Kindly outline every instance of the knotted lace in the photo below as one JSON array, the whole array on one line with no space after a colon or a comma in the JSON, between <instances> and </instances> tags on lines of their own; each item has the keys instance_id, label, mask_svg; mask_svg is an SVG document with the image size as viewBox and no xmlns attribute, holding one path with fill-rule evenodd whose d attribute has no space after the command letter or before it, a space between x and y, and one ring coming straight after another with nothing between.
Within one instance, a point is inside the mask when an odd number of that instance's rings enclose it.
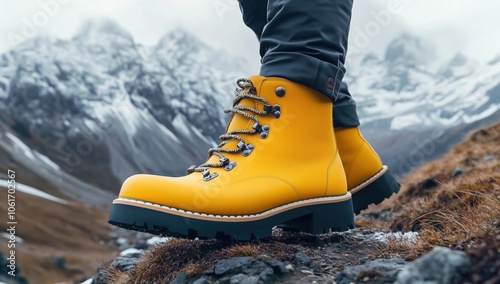
<instances>
[{"instance_id":1,"label":"knotted lace","mask_svg":"<svg viewBox=\"0 0 500 284\"><path fill-rule=\"evenodd\" d=\"M253 144L246 144L244 139L239 134L249 134L262 133L263 129L259 122L259 119L254 115L265 115L269 113L269 107L262 110L252 107L240 105L239 104L243 99L248 98L263 102L265 106L269 106L268 101L264 98L256 95L256 89L252 82L249 79L243 78L237 80L238 88L235 89L235 93L236 97L233 101L233 107L230 109L225 109L223 113L232 113L236 115L241 115L254 121L255 123L253 129L234 130L220 136L219 138L221 142L217 147L208 149L208 155L209 159L214 155L220 158L218 163L205 163L199 166L193 166L188 169L188 173L195 172L202 172L204 176L208 176L209 172L208 168L213 167L225 167L230 164L229 159L222 154L225 153L235 153L253 150ZM224 146L233 141L238 141L237 148L224 148ZM267 125L267 131L269 128Z\"/></svg>"}]
</instances>

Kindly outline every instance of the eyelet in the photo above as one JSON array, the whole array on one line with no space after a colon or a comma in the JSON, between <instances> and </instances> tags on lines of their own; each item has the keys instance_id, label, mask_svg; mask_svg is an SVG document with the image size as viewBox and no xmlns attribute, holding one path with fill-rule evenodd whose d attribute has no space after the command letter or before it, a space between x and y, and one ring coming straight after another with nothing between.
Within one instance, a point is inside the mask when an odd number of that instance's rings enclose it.
<instances>
[{"instance_id":1,"label":"eyelet","mask_svg":"<svg viewBox=\"0 0 500 284\"><path fill-rule=\"evenodd\" d=\"M246 157L250 155L251 153L255 148L256 147L252 144L247 144L245 149L243 150L242 155Z\"/></svg>"},{"instance_id":2,"label":"eyelet","mask_svg":"<svg viewBox=\"0 0 500 284\"><path fill-rule=\"evenodd\" d=\"M277 118L279 118L281 114L280 109L281 111L280 105L276 104L274 106L268 105L270 104L265 104L264 106L264 110L267 114L271 113L272 114Z\"/></svg>"},{"instance_id":3,"label":"eyelet","mask_svg":"<svg viewBox=\"0 0 500 284\"><path fill-rule=\"evenodd\" d=\"M242 150L246 149L246 145L243 141L239 141L237 144L237 148Z\"/></svg>"},{"instance_id":4,"label":"eyelet","mask_svg":"<svg viewBox=\"0 0 500 284\"><path fill-rule=\"evenodd\" d=\"M224 168L226 171L230 171L236 167L237 163L233 161L232 161L228 163Z\"/></svg>"},{"instance_id":5,"label":"eyelet","mask_svg":"<svg viewBox=\"0 0 500 284\"><path fill-rule=\"evenodd\" d=\"M206 177L210 175L210 170L207 168L203 168L202 173L203 177Z\"/></svg>"},{"instance_id":6,"label":"eyelet","mask_svg":"<svg viewBox=\"0 0 500 284\"><path fill-rule=\"evenodd\" d=\"M224 157L222 158L220 158L219 161L220 162L222 166L226 166L230 161L228 158Z\"/></svg>"},{"instance_id":7,"label":"eyelet","mask_svg":"<svg viewBox=\"0 0 500 284\"><path fill-rule=\"evenodd\" d=\"M202 179L205 181L209 181L217 177L218 177L218 173L213 173L211 174L210 174Z\"/></svg>"},{"instance_id":8,"label":"eyelet","mask_svg":"<svg viewBox=\"0 0 500 284\"><path fill-rule=\"evenodd\" d=\"M262 127L259 123L255 123L253 126L253 129L258 132L262 132Z\"/></svg>"}]
</instances>

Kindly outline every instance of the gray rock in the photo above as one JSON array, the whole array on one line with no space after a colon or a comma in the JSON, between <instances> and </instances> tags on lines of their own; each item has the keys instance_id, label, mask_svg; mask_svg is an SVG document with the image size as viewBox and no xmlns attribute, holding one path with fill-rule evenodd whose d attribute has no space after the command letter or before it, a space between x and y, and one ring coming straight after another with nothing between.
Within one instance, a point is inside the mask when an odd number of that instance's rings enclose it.
<instances>
[{"instance_id":1,"label":"gray rock","mask_svg":"<svg viewBox=\"0 0 500 284\"><path fill-rule=\"evenodd\" d=\"M280 261L273 259L269 260L267 260L264 262L273 268L274 273L279 274L283 274L287 272L288 272L284 263Z\"/></svg>"},{"instance_id":2,"label":"gray rock","mask_svg":"<svg viewBox=\"0 0 500 284\"><path fill-rule=\"evenodd\" d=\"M65 270L66 268L66 259L62 257L51 257L50 260L56 267L62 270Z\"/></svg>"},{"instance_id":3,"label":"gray rock","mask_svg":"<svg viewBox=\"0 0 500 284\"><path fill-rule=\"evenodd\" d=\"M215 280L215 284L230 284L230 277L226 276L227 277L224 277L216 281Z\"/></svg>"},{"instance_id":4,"label":"gray rock","mask_svg":"<svg viewBox=\"0 0 500 284\"><path fill-rule=\"evenodd\" d=\"M117 268L121 271L127 271L129 270L138 262L139 258L124 256L117 256L112 262L111 264L112 266Z\"/></svg>"},{"instance_id":5,"label":"gray rock","mask_svg":"<svg viewBox=\"0 0 500 284\"><path fill-rule=\"evenodd\" d=\"M208 284L213 283L204 277L203 277L199 279L198 279L191 284Z\"/></svg>"},{"instance_id":6,"label":"gray rock","mask_svg":"<svg viewBox=\"0 0 500 284\"><path fill-rule=\"evenodd\" d=\"M258 284L260 283L259 278L260 277L254 276L250 276L250 277L241 283L244 284Z\"/></svg>"},{"instance_id":7,"label":"gray rock","mask_svg":"<svg viewBox=\"0 0 500 284\"><path fill-rule=\"evenodd\" d=\"M119 256L121 256L129 258L140 258L143 254L144 252L145 251L133 248L131 248L129 249L125 250L121 252L120 252Z\"/></svg>"},{"instance_id":8,"label":"gray rock","mask_svg":"<svg viewBox=\"0 0 500 284\"><path fill-rule=\"evenodd\" d=\"M286 271L289 272L294 272L295 270L292 264L287 264L285 267Z\"/></svg>"},{"instance_id":9,"label":"gray rock","mask_svg":"<svg viewBox=\"0 0 500 284\"><path fill-rule=\"evenodd\" d=\"M119 250L123 250L126 249L130 247L130 244L129 244L127 239L123 237L122 237L115 239L115 244L121 249Z\"/></svg>"},{"instance_id":10,"label":"gray rock","mask_svg":"<svg viewBox=\"0 0 500 284\"><path fill-rule=\"evenodd\" d=\"M250 275L257 275L268 267L266 264L252 257L235 257L233 258L220 260L214 267L210 269L205 272L207 274L215 274L216 276L220 276L226 274L231 274L244 273Z\"/></svg>"},{"instance_id":11,"label":"gray rock","mask_svg":"<svg viewBox=\"0 0 500 284\"><path fill-rule=\"evenodd\" d=\"M187 282L186 276L185 273L182 272L178 274L173 280L168 283L170 284L186 284Z\"/></svg>"},{"instance_id":12,"label":"gray rock","mask_svg":"<svg viewBox=\"0 0 500 284\"><path fill-rule=\"evenodd\" d=\"M274 272L272 268L267 268L259 274L259 278L265 283L272 283L274 278Z\"/></svg>"},{"instance_id":13,"label":"gray rock","mask_svg":"<svg viewBox=\"0 0 500 284\"><path fill-rule=\"evenodd\" d=\"M359 265L346 267L343 271L337 274L335 280L337 284L345 284L362 282L368 278L370 283L378 284L393 283L396 278L398 273L404 266L407 262L401 259L376 259L378 260L368 261L363 264Z\"/></svg>"},{"instance_id":14,"label":"gray rock","mask_svg":"<svg viewBox=\"0 0 500 284\"><path fill-rule=\"evenodd\" d=\"M435 247L431 252L419 258L405 267L398 275L396 283L399 284L409 283L420 284L439 284L454 283L455 278L461 274L467 273L470 269L471 264L469 259L465 253L461 251L457 251L442 247Z\"/></svg>"},{"instance_id":15,"label":"gray rock","mask_svg":"<svg viewBox=\"0 0 500 284\"><path fill-rule=\"evenodd\" d=\"M465 171L466 170L461 167L456 167L452 174L452 177L455 177L460 175L464 173Z\"/></svg>"},{"instance_id":16,"label":"gray rock","mask_svg":"<svg viewBox=\"0 0 500 284\"><path fill-rule=\"evenodd\" d=\"M297 252L294 256L294 260L297 266L309 266L311 262L310 258L305 254L302 252Z\"/></svg>"},{"instance_id":17,"label":"gray rock","mask_svg":"<svg viewBox=\"0 0 500 284\"><path fill-rule=\"evenodd\" d=\"M214 274L217 275L222 275L228 273L237 271L240 272L243 266L249 265L254 261L254 257L235 257L233 258L220 260L215 266L213 270Z\"/></svg>"},{"instance_id":18,"label":"gray rock","mask_svg":"<svg viewBox=\"0 0 500 284\"><path fill-rule=\"evenodd\" d=\"M493 155L488 155L484 157L483 156L483 161L486 162L492 161L496 159L495 158Z\"/></svg>"},{"instance_id":19,"label":"gray rock","mask_svg":"<svg viewBox=\"0 0 500 284\"><path fill-rule=\"evenodd\" d=\"M149 248L149 245L146 240L141 239L137 240L134 244L133 247L137 249L144 250Z\"/></svg>"},{"instance_id":20,"label":"gray rock","mask_svg":"<svg viewBox=\"0 0 500 284\"><path fill-rule=\"evenodd\" d=\"M248 266L244 266L243 268L243 272L249 275L258 275L263 271L269 267L264 263L259 261L254 261L256 262L252 262L252 264Z\"/></svg>"},{"instance_id":21,"label":"gray rock","mask_svg":"<svg viewBox=\"0 0 500 284\"><path fill-rule=\"evenodd\" d=\"M244 274L240 274L234 275L230 278L230 284L240 284L242 283L249 278L249 276Z\"/></svg>"}]
</instances>

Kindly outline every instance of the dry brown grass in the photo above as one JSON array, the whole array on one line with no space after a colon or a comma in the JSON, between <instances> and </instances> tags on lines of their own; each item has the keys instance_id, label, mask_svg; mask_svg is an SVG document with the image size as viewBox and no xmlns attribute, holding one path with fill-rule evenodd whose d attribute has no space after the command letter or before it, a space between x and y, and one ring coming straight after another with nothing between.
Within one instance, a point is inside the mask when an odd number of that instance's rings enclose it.
<instances>
[{"instance_id":1,"label":"dry brown grass","mask_svg":"<svg viewBox=\"0 0 500 284\"><path fill-rule=\"evenodd\" d=\"M282 260L292 260L294 254L298 251L296 247L279 242L274 241L250 243L233 243L215 240L196 240L174 239L164 244L156 247L148 251L132 269L124 276L123 273L113 273L113 269L107 268L111 280L125 279L124 282L115 282L118 283L167 283L178 273L183 272L188 276L196 275L208 269L222 259L241 256L266 256Z\"/></svg>"},{"instance_id":2,"label":"dry brown grass","mask_svg":"<svg viewBox=\"0 0 500 284\"><path fill-rule=\"evenodd\" d=\"M261 254L261 250L259 246L255 244L242 244L244 245L228 247L225 251L228 257L233 257L250 256L255 257L259 256Z\"/></svg>"},{"instance_id":3,"label":"dry brown grass","mask_svg":"<svg viewBox=\"0 0 500 284\"><path fill-rule=\"evenodd\" d=\"M389 226L393 231L419 231L419 239L414 243L406 243L401 240L393 240L375 250L375 256L398 256L408 259L412 259L430 250L434 245L447 246L452 246L457 243L495 233L500 219L500 123L486 128L472 132L465 141L456 146L446 155L415 170L407 176L403 182L401 193L382 204L398 214L389 224L378 221L377 226L385 227ZM466 170L463 174L453 177L452 174L457 166Z\"/></svg>"},{"instance_id":4,"label":"dry brown grass","mask_svg":"<svg viewBox=\"0 0 500 284\"><path fill-rule=\"evenodd\" d=\"M131 283L130 280L129 275L115 267L109 266L106 270L108 274L107 281L107 283L112 284L124 284Z\"/></svg>"},{"instance_id":5,"label":"dry brown grass","mask_svg":"<svg viewBox=\"0 0 500 284\"><path fill-rule=\"evenodd\" d=\"M220 259L224 256L223 251L228 245L227 243L214 240L202 241L179 239L174 239L164 244L148 251L144 256L130 272L129 274L132 282L136 281L138 284L142 281L146 281L162 283L170 279L181 271L192 274L197 273L209 268L213 263L214 259Z\"/></svg>"},{"instance_id":6,"label":"dry brown grass","mask_svg":"<svg viewBox=\"0 0 500 284\"><path fill-rule=\"evenodd\" d=\"M16 216L18 223L16 227L16 235L25 241L16 245L16 256L23 275L32 283L50 283L79 280L93 275L99 266L99 262L106 263L116 255L116 247L110 243L111 239L109 233L111 226L106 222L108 213L71 202L67 205L61 204L17 191L16 196ZM0 216L7 216L7 209L6 194L1 194L0 199ZM54 263L54 258L60 258L65 260L64 269ZM6 223L1 223L0 229L3 233L6 229ZM7 246L1 246L0 249L5 255ZM0 191L6 193L2 187Z\"/></svg>"}]
</instances>

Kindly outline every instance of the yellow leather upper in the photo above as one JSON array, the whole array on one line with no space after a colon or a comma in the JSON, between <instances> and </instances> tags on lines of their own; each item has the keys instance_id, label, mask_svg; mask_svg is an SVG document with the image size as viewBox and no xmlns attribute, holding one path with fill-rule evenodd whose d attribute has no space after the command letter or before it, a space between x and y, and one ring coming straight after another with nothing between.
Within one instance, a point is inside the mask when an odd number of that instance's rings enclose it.
<instances>
[{"instance_id":1,"label":"yellow leather upper","mask_svg":"<svg viewBox=\"0 0 500 284\"><path fill-rule=\"evenodd\" d=\"M349 190L359 185L363 182L367 180L381 170L383 165L381 160L378 155L364 138L361 134L358 127L335 129L335 134L337 142L337 146L341 157L346 175L348 187Z\"/></svg>"},{"instance_id":2,"label":"yellow leather upper","mask_svg":"<svg viewBox=\"0 0 500 284\"><path fill-rule=\"evenodd\" d=\"M272 115L258 115L248 112L257 117L262 125L270 125L269 136L265 139L260 138L258 134L240 134L246 143L252 143L256 147L249 156L245 157L240 153L221 153L226 157L238 164L233 170L227 171L223 168L210 168L211 173L217 172L219 176L209 181L203 181L201 172L195 172L186 176L176 178L150 175L134 175L124 182L119 197L141 200L189 211L225 215L238 215L258 213L287 203L310 198L346 194L347 190L344 172L335 144L331 115L332 107L330 99L312 89L281 78L267 78L259 76L249 77L255 86L257 95L267 98L270 105L280 104L282 114L278 119ZM227 128L228 131L252 128L254 121L239 114L233 114ZM263 109L263 103L254 99L245 98L238 104ZM284 87L286 92L281 98L275 94L277 87ZM220 158L212 154L208 161L217 163ZM236 148L236 141L226 144L224 148Z\"/></svg>"}]
</instances>

